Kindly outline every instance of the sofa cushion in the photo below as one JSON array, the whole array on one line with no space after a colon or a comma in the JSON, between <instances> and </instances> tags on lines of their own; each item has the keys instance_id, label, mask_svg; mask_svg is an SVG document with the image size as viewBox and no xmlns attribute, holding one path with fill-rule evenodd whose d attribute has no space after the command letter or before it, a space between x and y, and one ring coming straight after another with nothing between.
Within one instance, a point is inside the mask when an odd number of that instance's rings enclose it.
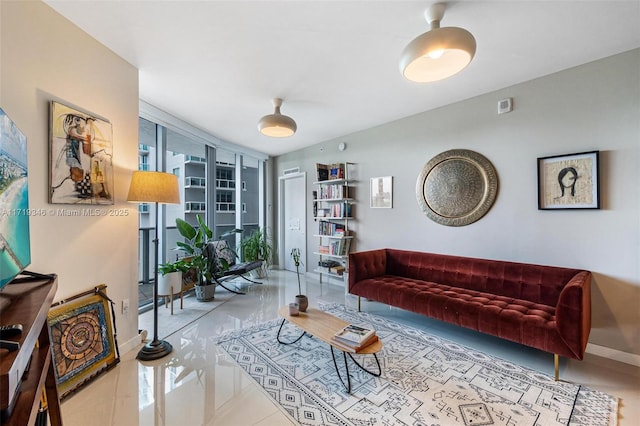
<instances>
[{"instance_id":1,"label":"sofa cushion","mask_svg":"<svg viewBox=\"0 0 640 426\"><path fill-rule=\"evenodd\" d=\"M392 275L386 275L358 282L359 294L363 297L396 306L437 319L516 342L539 348L553 353L566 352L555 344L559 339L556 323L555 307L506 296L497 295L474 290Z\"/></svg>"}]
</instances>

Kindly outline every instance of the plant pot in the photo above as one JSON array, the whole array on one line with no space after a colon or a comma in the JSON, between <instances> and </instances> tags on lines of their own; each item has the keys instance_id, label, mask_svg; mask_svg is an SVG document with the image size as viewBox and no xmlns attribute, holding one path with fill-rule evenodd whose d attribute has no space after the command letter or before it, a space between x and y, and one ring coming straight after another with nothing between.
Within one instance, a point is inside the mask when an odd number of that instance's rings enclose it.
<instances>
[{"instance_id":1,"label":"plant pot","mask_svg":"<svg viewBox=\"0 0 640 426\"><path fill-rule=\"evenodd\" d=\"M195 285L195 290L196 300L204 302L214 300L216 284L214 283L203 285Z\"/></svg>"},{"instance_id":2,"label":"plant pot","mask_svg":"<svg viewBox=\"0 0 640 426\"><path fill-rule=\"evenodd\" d=\"M180 292L182 285L182 272L173 272L163 275L159 274L158 279L158 285L157 296L168 296L172 294L176 294Z\"/></svg>"},{"instance_id":3,"label":"plant pot","mask_svg":"<svg viewBox=\"0 0 640 426\"><path fill-rule=\"evenodd\" d=\"M249 273L251 277L255 278L260 279L264 278L268 276L268 272L267 267L265 262L263 261L262 265L260 267L253 270Z\"/></svg>"},{"instance_id":4,"label":"plant pot","mask_svg":"<svg viewBox=\"0 0 640 426\"><path fill-rule=\"evenodd\" d=\"M301 312L305 312L308 306L308 299L306 295L296 295L295 298L299 306L299 311Z\"/></svg>"}]
</instances>

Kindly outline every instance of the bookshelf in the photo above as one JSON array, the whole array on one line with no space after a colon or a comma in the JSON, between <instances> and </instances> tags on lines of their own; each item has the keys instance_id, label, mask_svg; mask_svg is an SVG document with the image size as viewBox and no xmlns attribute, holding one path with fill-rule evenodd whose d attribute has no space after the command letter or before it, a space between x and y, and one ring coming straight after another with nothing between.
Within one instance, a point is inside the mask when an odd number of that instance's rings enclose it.
<instances>
[{"instance_id":1,"label":"bookshelf","mask_svg":"<svg viewBox=\"0 0 640 426\"><path fill-rule=\"evenodd\" d=\"M354 163L316 164L317 180L314 184L318 189L314 191L313 208L313 215L318 227L314 236L318 241L318 245L314 253L318 258L318 264L313 271L319 274L321 285L324 278L333 279L344 285L348 271L348 252L353 248L354 236L352 225L354 218L355 187L351 186L353 182L349 180L349 169Z\"/></svg>"}]
</instances>

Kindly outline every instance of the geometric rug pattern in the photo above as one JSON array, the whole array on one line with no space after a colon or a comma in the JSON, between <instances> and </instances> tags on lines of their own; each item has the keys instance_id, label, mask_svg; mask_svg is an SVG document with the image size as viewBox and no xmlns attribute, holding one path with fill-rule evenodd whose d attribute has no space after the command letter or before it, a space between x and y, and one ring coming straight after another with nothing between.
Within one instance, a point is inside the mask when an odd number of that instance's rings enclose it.
<instances>
[{"instance_id":1,"label":"geometric rug pattern","mask_svg":"<svg viewBox=\"0 0 640 426\"><path fill-rule=\"evenodd\" d=\"M383 374L376 378L362 371L350 362L351 394L347 393L337 376L328 345L308 335L291 345L278 344L276 338L281 318L219 336L214 340L295 419L302 425L413 425L418 426L471 425L539 425L617 425L617 398L571 383L557 382L551 377L378 316L353 310L340 305L327 305L322 309L351 323L375 329L384 347L378 355ZM300 330L287 322L282 329L281 338L293 340L301 334ZM354 355L357 361L372 371L378 371L372 355ZM343 357L335 358L344 375Z\"/></svg>"}]
</instances>

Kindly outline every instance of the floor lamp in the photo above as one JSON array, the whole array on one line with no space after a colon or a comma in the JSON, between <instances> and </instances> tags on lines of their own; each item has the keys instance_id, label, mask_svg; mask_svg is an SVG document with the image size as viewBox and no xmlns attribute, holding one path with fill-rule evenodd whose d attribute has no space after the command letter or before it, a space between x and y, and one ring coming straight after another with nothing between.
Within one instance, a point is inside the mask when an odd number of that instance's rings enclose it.
<instances>
[{"instance_id":1,"label":"floor lamp","mask_svg":"<svg viewBox=\"0 0 640 426\"><path fill-rule=\"evenodd\" d=\"M146 203L151 202L155 203L155 237L153 241L154 245L154 275L153 298L154 331L153 340L145 345L137 354L137 359L144 361L159 359L169 354L172 350L171 344L165 341L158 339L158 306L157 302L158 284L158 254L159 248L158 229L159 225L158 220L158 203L166 204L167 203L176 204L180 203L178 180L176 175L168 173L151 171L134 171L132 177L128 195L127 201Z\"/></svg>"}]
</instances>

